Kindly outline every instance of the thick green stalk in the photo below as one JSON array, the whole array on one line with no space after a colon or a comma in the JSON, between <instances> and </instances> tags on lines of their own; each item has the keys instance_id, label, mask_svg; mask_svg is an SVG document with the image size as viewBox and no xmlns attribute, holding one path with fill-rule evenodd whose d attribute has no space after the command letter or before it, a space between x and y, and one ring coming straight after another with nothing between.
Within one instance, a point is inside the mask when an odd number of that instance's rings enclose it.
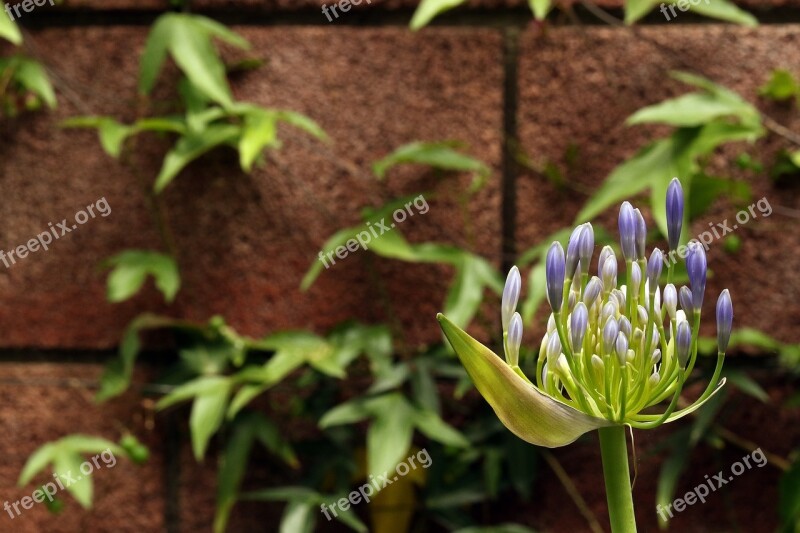
<instances>
[{"instance_id":1,"label":"thick green stalk","mask_svg":"<svg viewBox=\"0 0 800 533\"><path fill-rule=\"evenodd\" d=\"M612 533L635 533L636 529L629 470L625 429L624 425L601 428L598 430L599 434L603 467L611 527Z\"/></svg>"}]
</instances>

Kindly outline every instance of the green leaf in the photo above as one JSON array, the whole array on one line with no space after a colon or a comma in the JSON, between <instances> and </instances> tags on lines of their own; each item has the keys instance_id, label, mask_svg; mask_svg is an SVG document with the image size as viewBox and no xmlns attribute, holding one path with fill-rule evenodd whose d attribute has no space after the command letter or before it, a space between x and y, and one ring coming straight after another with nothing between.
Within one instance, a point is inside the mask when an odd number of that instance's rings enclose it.
<instances>
[{"instance_id":1,"label":"green leaf","mask_svg":"<svg viewBox=\"0 0 800 533\"><path fill-rule=\"evenodd\" d=\"M233 383L230 378L222 376L204 376L177 387L170 393L157 402L156 408L161 410L180 402L194 398L190 419L190 429L192 437L192 445L195 457L199 461L203 459L208 442L223 422L231 389Z\"/></svg>"},{"instance_id":2,"label":"green leaf","mask_svg":"<svg viewBox=\"0 0 800 533\"><path fill-rule=\"evenodd\" d=\"M323 244L320 257L326 257L329 252L333 253L337 247L344 246L346 242L360 231L362 231L362 226L346 228L340 230L335 233ZM302 291L306 292L322 272L325 266L321 260L316 259L302 279L300 287ZM366 228L366 223L363 227Z\"/></svg>"},{"instance_id":3,"label":"green leaf","mask_svg":"<svg viewBox=\"0 0 800 533\"><path fill-rule=\"evenodd\" d=\"M528 0L529 6L533 13L535 18L540 21L545 19L552 8L551 0Z\"/></svg>"},{"instance_id":4,"label":"green leaf","mask_svg":"<svg viewBox=\"0 0 800 533\"><path fill-rule=\"evenodd\" d=\"M656 491L656 504L664 508L672 504L677 486L678 480L688 464L690 450L689 437L691 429L685 428L676 433L671 439L673 443L673 448L671 453L663 463L659 475ZM659 513L658 519L660 529L666 529L667 523Z\"/></svg>"},{"instance_id":5,"label":"green leaf","mask_svg":"<svg viewBox=\"0 0 800 533\"><path fill-rule=\"evenodd\" d=\"M217 496L217 508L213 528L215 533L224 533L233 506L238 498L238 494L245 471L253 442L257 438L271 451L281 457L293 466L297 466L297 460L287 442L282 439L277 428L271 422L261 415L256 413L250 413L236 419L224 452L221 457L218 479Z\"/></svg>"},{"instance_id":6,"label":"green leaf","mask_svg":"<svg viewBox=\"0 0 800 533\"><path fill-rule=\"evenodd\" d=\"M17 63L15 75L15 79L26 89L36 94L52 109L56 107L56 95L44 68L39 62L25 58L19 57ZM5 18L0 14L0 19Z\"/></svg>"},{"instance_id":7,"label":"green leaf","mask_svg":"<svg viewBox=\"0 0 800 533\"><path fill-rule=\"evenodd\" d=\"M209 35L216 37L225 42L240 49L247 50L251 48L248 41L225 26L214 20L200 15L192 15L191 20L193 24L202 29Z\"/></svg>"},{"instance_id":8,"label":"green leaf","mask_svg":"<svg viewBox=\"0 0 800 533\"><path fill-rule=\"evenodd\" d=\"M239 141L240 164L242 169L249 173L252 169L253 164L264 148L274 146L277 141L277 118L274 112L266 110L257 109L245 115L244 123Z\"/></svg>"},{"instance_id":9,"label":"green leaf","mask_svg":"<svg viewBox=\"0 0 800 533\"><path fill-rule=\"evenodd\" d=\"M796 98L800 97L800 85L791 72L784 69L777 69L772 71L771 76L767 83L759 89L759 94L775 101L784 101L792 98Z\"/></svg>"},{"instance_id":10,"label":"green leaf","mask_svg":"<svg viewBox=\"0 0 800 533\"><path fill-rule=\"evenodd\" d=\"M319 428L324 429L339 425L347 425L359 422L370 417L372 413L365 401L357 399L339 405L333 408L323 415L319 422Z\"/></svg>"},{"instance_id":11,"label":"green leaf","mask_svg":"<svg viewBox=\"0 0 800 533\"><path fill-rule=\"evenodd\" d=\"M232 508L235 503L250 453L253 441L253 430L248 420L233 425L230 436L224 451L220 458L219 472L217 478L217 504L213 527L214 533L224 533Z\"/></svg>"},{"instance_id":12,"label":"green leaf","mask_svg":"<svg viewBox=\"0 0 800 533\"><path fill-rule=\"evenodd\" d=\"M175 19L171 13L160 17L154 23L146 41L140 64L139 87L139 92L143 94L147 94L151 92L154 86L159 73L167 56L168 50L170 43L172 28Z\"/></svg>"},{"instance_id":13,"label":"green leaf","mask_svg":"<svg viewBox=\"0 0 800 533\"><path fill-rule=\"evenodd\" d=\"M494 289L496 293L501 283L499 276L491 265L482 258L468 253L464 253L458 265L455 280L450 286L444 305L444 312L449 316L451 321L461 327L466 327L475 315L483 299L484 292L487 287Z\"/></svg>"},{"instance_id":14,"label":"green leaf","mask_svg":"<svg viewBox=\"0 0 800 533\"><path fill-rule=\"evenodd\" d=\"M328 136L319 124L307 116L296 112L285 110L275 111L276 116L279 121L287 123L313 136L322 141L330 140Z\"/></svg>"},{"instance_id":15,"label":"green leaf","mask_svg":"<svg viewBox=\"0 0 800 533\"><path fill-rule=\"evenodd\" d=\"M67 128L90 128L97 129L99 138L102 146L105 152L115 158L119 158L124 141L131 135L136 132L136 127L124 125L109 117L91 116L85 117L77 117L66 120L61 123L61 126Z\"/></svg>"},{"instance_id":16,"label":"green leaf","mask_svg":"<svg viewBox=\"0 0 800 533\"><path fill-rule=\"evenodd\" d=\"M521 377L508 365L491 351L454 324L440 313L437 318L447 338L481 394L492 407L503 424L518 437L535 445L547 447L557 447L569 444L588 431L610 425L609 421L589 416L549 397Z\"/></svg>"},{"instance_id":17,"label":"green leaf","mask_svg":"<svg viewBox=\"0 0 800 533\"><path fill-rule=\"evenodd\" d=\"M301 465L290 443L283 436L280 429L273 423L260 414L255 414L252 418L251 425L256 439L269 451L281 459L288 465L293 468L297 468Z\"/></svg>"},{"instance_id":18,"label":"green leaf","mask_svg":"<svg viewBox=\"0 0 800 533\"><path fill-rule=\"evenodd\" d=\"M56 448L56 443L47 443L36 450L27 460L20 474L18 481L18 486L22 487L28 484L33 478L37 474L52 462Z\"/></svg>"},{"instance_id":19,"label":"green leaf","mask_svg":"<svg viewBox=\"0 0 800 533\"><path fill-rule=\"evenodd\" d=\"M230 378L225 376L203 376L182 384L176 387L168 394L160 399L156 404L156 410L163 410L176 404L193 398L199 395L208 394L212 395L216 392L225 388L231 383Z\"/></svg>"},{"instance_id":20,"label":"green leaf","mask_svg":"<svg viewBox=\"0 0 800 533\"><path fill-rule=\"evenodd\" d=\"M453 171L472 172L485 177L490 174L490 169L481 161L463 154L453 148L459 144L452 142L413 142L400 147L387 156L373 164L372 169L378 179L384 179L389 169L400 164L421 164L444 170Z\"/></svg>"},{"instance_id":21,"label":"green leaf","mask_svg":"<svg viewBox=\"0 0 800 533\"><path fill-rule=\"evenodd\" d=\"M310 503L295 501L290 501L287 505L282 516L279 531L279 533L312 533L316 522L316 516L317 510L316 506Z\"/></svg>"},{"instance_id":22,"label":"green leaf","mask_svg":"<svg viewBox=\"0 0 800 533\"><path fill-rule=\"evenodd\" d=\"M769 403L770 399L768 393L754 380L745 372L737 370L730 370L725 373L727 378L736 388L754 398L764 403Z\"/></svg>"},{"instance_id":23,"label":"green leaf","mask_svg":"<svg viewBox=\"0 0 800 533\"><path fill-rule=\"evenodd\" d=\"M398 393L391 393L372 403L371 410L374 418L367 432L367 455L368 473L376 476L394 472L396 467L406 456L410 448L413 435L413 409L408 403L403 396Z\"/></svg>"},{"instance_id":24,"label":"green leaf","mask_svg":"<svg viewBox=\"0 0 800 533\"><path fill-rule=\"evenodd\" d=\"M88 509L92 507L93 489L93 484L90 476L82 476L80 472L80 467L83 461L83 457L79 453L66 449L59 449L53 458L53 466L54 472L61 476L67 476L71 473L75 481L71 482L65 479L64 483L66 490L71 493L74 497L84 509Z\"/></svg>"},{"instance_id":25,"label":"green leaf","mask_svg":"<svg viewBox=\"0 0 800 533\"><path fill-rule=\"evenodd\" d=\"M463 448L468 448L470 444L469 440L460 432L442 420L440 416L434 412L426 410L418 411L414 414L414 423L418 430L429 438L446 445Z\"/></svg>"},{"instance_id":26,"label":"green leaf","mask_svg":"<svg viewBox=\"0 0 800 533\"><path fill-rule=\"evenodd\" d=\"M692 11L705 16L746 26L753 27L758 25L757 19L751 14L741 9L728 0L715 0L711 1L702 1L697 4L692 3L691 7ZM674 0L670 3L677 4L679 0Z\"/></svg>"},{"instance_id":27,"label":"green leaf","mask_svg":"<svg viewBox=\"0 0 800 533\"><path fill-rule=\"evenodd\" d=\"M18 46L22 44L22 36L15 22L14 22L6 15L0 15L0 37Z\"/></svg>"},{"instance_id":28,"label":"green leaf","mask_svg":"<svg viewBox=\"0 0 800 533\"><path fill-rule=\"evenodd\" d=\"M111 362L106 368L101 379L100 388L95 399L98 402L103 402L124 392L129 387L135 361L141 346L139 335L142 330L149 329L156 329L175 325L174 319L146 313L138 316L127 326L119 348L119 357Z\"/></svg>"},{"instance_id":29,"label":"green leaf","mask_svg":"<svg viewBox=\"0 0 800 533\"><path fill-rule=\"evenodd\" d=\"M158 18L149 34L141 61L139 89L144 94L151 92L168 53L194 86L204 93L210 99L226 107L233 106L233 101L228 84L224 65L212 43L211 38L216 37L241 48L247 48L246 41L223 26L210 19L196 15L177 13L168 13Z\"/></svg>"},{"instance_id":30,"label":"green leaf","mask_svg":"<svg viewBox=\"0 0 800 533\"><path fill-rule=\"evenodd\" d=\"M601 186L586 203L576 217L576 223L590 220L609 207L618 203L623 199L631 197L645 190L656 181L667 183L675 176L684 176L688 174L691 164L687 154L689 132L687 132L655 141L642 149L633 157L615 168Z\"/></svg>"},{"instance_id":31,"label":"green leaf","mask_svg":"<svg viewBox=\"0 0 800 533\"><path fill-rule=\"evenodd\" d=\"M717 118L737 115L741 107L719 99L715 95L703 93L690 93L639 110L627 119L627 125L651 123L661 123L676 126L700 126Z\"/></svg>"},{"instance_id":32,"label":"green leaf","mask_svg":"<svg viewBox=\"0 0 800 533\"><path fill-rule=\"evenodd\" d=\"M437 16L441 13L461 5L466 0L422 0L416 10L410 22L410 27L412 31L416 31L426 26Z\"/></svg>"},{"instance_id":33,"label":"green leaf","mask_svg":"<svg viewBox=\"0 0 800 533\"><path fill-rule=\"evenodd\" d=\"M161 169L154 186L155 193L160 193L183 169L186 165L217 146L231 143L239 137L241 130L239 126L226 124L222 125L211 125L199 133L190 133L180 138L175 145L166 155Z\"/></svg>"},{"instance_id":34,"label":"green leaf","mask_svg":"<svg viewBox=\"0 0 800 533\"><path fill-rule=\"evenodd\" d=\"M657 0L625 0L624 6L625 10L625 24L632 24L646 15L653 7L659 3Z\"/></svg>"},{"instance_id":35,"label":"green leaf","mask_svg":"<svg viewBox=\"0 0 800 533\"><path fill-rule=\"evenodd\" d=\"M110 302L120 302L128 299L138 293L148 276L153 276L156 286L162 293L167 302L172 302L180 287L180 276L177 264L172 257L156 252L137 250L127 250L107 260L105 264L113 268L108 278L107 289L107 297Z\"/></svg>"}]
</instances>

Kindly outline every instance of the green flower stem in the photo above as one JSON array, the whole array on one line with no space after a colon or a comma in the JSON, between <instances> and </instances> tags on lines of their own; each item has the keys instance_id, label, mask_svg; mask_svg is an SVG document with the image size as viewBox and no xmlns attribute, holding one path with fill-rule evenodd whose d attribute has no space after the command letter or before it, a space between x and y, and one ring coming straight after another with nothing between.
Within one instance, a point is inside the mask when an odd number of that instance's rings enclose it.
<instances>
[{"instance_id":1,"label":"green flower stem","mask_svg":"<svg viewBox=\"0 0 800 533\"><path fill-rule=\"evenodd\" d=\"M611 527L612 533L636 533L636 527L629 471L625 426L620 425L602 428L598 430L599 434L603 467Z\"/></svg>"}]
</instances>

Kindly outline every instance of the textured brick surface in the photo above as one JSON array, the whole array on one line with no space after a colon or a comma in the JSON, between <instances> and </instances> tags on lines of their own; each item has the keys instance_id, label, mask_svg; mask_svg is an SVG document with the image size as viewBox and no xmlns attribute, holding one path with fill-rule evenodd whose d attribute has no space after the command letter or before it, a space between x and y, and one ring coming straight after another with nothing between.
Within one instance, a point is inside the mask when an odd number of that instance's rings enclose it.
<instances>
[{"instance_id":1,"label":"textured brick surface","mask_svg":"<svg viewBox=\"0 0 800 533\"><path fill-rule=\"evenodd\" d=\"M356 252L330 269L306 295L297 290L303 274L312 265L323 242L339 228L355 223L360 207L404 194L431 193L430 211L401 224L410 240L435 240L468 245L455 198L470 176L440 178L419 168L404 168L391 173L385 186L377 184L367 171L369 164L403 143L415 140L461 139L471 147L471 153L497 167L500 158L502 70L499 35L489 30L448 29L415 36L402 29L324 31L319 28L243 30L253 44L252 54L267 58L267 66L235 83L239 99L306 112L326 129L334 142L327 147L288 130L284 149L275 155L279 163L248 176L237 171L233 152L209 157L182 174L164 195L185 278L185 288L170 312L202 320L218 312L247 334L261 335L278 328L310 326L325 329L348 317L366 320L387 315L376 295L383 289L367 271L368 253ZM57 130L58 121L76 114L109 114L132 119L138 51L144 39L144 30L90 28L36 32L33 44L64 79L59 85L61 105L56 113L30 116L10 124L2 133L2 210L15 223L4 231L4 247L16 246L97 199L105 196L113 211L107 218L98 217L56 242L49 252L33 254L0 274L1 319L7 330L3 344L15 346L111 346L137 309L159 309L158 297L152 292L127 305L113 306L103 303L103 276L97 264L111 254L129 247L160 247L141 187L155 179L158 150L139 168L141 179L102 152L93 132ZM434 318L451 274L444 269L388 266L377 260L373 266L393 301L415 301L415 305L394 310L415 340L439 338ZM499 180L498 173L478 196L471 214L476 250L492 259L499 249ZM58 51L66 44L75 50L67 56Z\"/></svg>"},{"instance_id":2,"label":"textured brick surface","mask_svg":"<svg viewBox=\"0 0 800 533\"><path fill-rule=\"evenodd\" d=\"M520 103L518 116L522 150L538 161L554 161L566 174L571 187L560 192L545 179L524 172L519 179L518 244L522 251L557 229L571 223L590 192L596 189L609 172L651 139L667 134L669 129L624 126L625 119L641 107L693 89L669 78L669 70L691 70L733 89L761 107L775 119L796 130L800 124L796 112L762 103L757 96L757 88L765 82L773 68L800 70L800 56L793 54L774 55L775 48L792 49L800 38L797 26L769 27L753 30L719 26L699 27L640 28L638 37L630 32L602 28L554 30L543 37L528 33L523 40L519 70ZM800 204L798 188L776 188L765 174L750 179L754 200L766 197L775 210L770 217L751 220L736 231L743 244L739 254L727 255L720 241L714 241L707 257L715 276L709 280L704 312L711 318L718 293L727 286L732 292L736 310L736 325L757 327L787 342L798 342L797 327L800 323L800 283L794 273L799 270L797 209ZM724 172L739 152L752 151L768 163L779 146L791 146L774 135L753 148L743 143L725 149L713 162L712 169ZM706 230L710 222L732 221L741 207L719 202L692 225L692 236ZM578 147L577 167L568 172L564 156L571 143ZM599 223L616 235L616 211L598 217ZM704 322L707 334L713 334L713 318ZM781 309L781 320L775 320L775 309ZM754 274L769 268L769 275Z\"/></svg>"},{"instance_id":3,"label":"textured brick surface","mask_svg":"<svg viewBox=\"0 0 800 533\"><path fill-rule=\"evenodd\" d=\"M18 532L135 531L158 531L163 529L164 503L163 476L159 434L155 430L151 409L145 407L142 398L132 394L101 406L93 404L94 390L89 388L99 377L103 367L88 364L2 363L0 367L0 403L3 407L0 417L0 447L3 451L3 460L0 469L0 499L13 503L30 494L39 486L35 482L46 483L51 474L49 469L23 488L16 487L16 481L28 457L41 445L72 433L81 433L117 441L123 430L129 430L151 449L151 458L145 465L139 466L120 456L113 467L98 462L103 467L92 472L95 494L94 507L89 511L83 511L77 502L67 493L57 495L66 505L61 515L51 515L43 504L38 504L13 519L4 511L0 517L0 530Z\"/></svg>"}]
</instances>

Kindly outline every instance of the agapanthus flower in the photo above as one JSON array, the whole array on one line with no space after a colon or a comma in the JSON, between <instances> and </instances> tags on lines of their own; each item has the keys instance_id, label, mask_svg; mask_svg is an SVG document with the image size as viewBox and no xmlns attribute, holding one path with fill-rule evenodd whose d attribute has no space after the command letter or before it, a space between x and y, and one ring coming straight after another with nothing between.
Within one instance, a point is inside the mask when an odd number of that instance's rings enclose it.
<instances>
[{"instance_id":1,"label":"agapanthus flower","mask_svg":"<svg viewBox=\"0 0 800 533\"><path fill-rule=\"evenodd\" d=\"M590 225L580 225L571 235L566 256L560 243L554 242L547 252L544 284L551 311L532 377L528 377L519 366L519 345L522 335L522 320L509 303L516 305L519 295L519 273L515 267L509 275L502 308L505 361L440 314L441 327L477 387L505 425L520 438L537 445L551 447L567 445L582 434L595 429L626 425L646 430L680 418L698 409L725 383L719 377L731 329L733 311L729 293L725 289L717 305L719 355L714 375L703 394L692 404L677 411L678 398L696 360L699 325L706 280L706 259L702 246L691 244L686 261L691 285L678 290L670 282L664 286L662 313L660 279L664 254L655 249L648 261L644 248L645 224L640 212L626 201L619 212L619 226L627 283L617 287L617 259L611 247L602 248L594 277L590 269L595 236ZM683 201L679 185L670 185L668 213L670 220L670 248L680 229ZM661 403L669 403L661 412L653 412Z\"/></svg>"}]
</instances>

